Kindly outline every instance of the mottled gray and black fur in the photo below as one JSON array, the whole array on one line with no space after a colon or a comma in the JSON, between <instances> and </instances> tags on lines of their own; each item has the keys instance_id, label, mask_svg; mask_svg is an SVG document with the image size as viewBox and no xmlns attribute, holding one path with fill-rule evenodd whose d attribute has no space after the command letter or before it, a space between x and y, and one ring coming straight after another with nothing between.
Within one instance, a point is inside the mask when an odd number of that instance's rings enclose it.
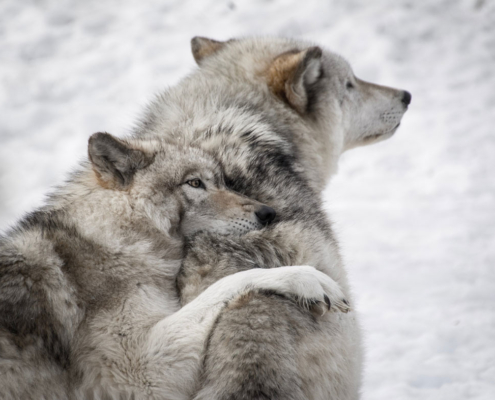
<instances>
[{"instance_id":1,"label":"mottled gray and black fur","mask_svg":"<svg viewBox=\"0 0 495 400\"><path fill-rule=\"evenodd\" d=\"M275 217L272 209L226 188L221 168L212 157L200 149L147 139L120 140L106 133L97 133L90 138L88 149L89 160L49 200L47 205L23 218L10 232L0 238L0 396L1 400L50 399L190 399L199 380L204 344L223 305L253 291L266 291L321 308L326 298L343 299L343 294L330 278L310 267L291 270L252 270L229 276L204 291L188 305L180 309L176 291L176 277L183 256L184 238L201 231L233 236L259 229Z\"/></svg>"},{"instance_id":2,"label":"mottled gray and black fur","mask_svg":"<svg viewBox=\"0 0 495 400\"><path fill-rule=\"evenodd\" d=\"M156 137L198 145L214 154L225 168L227 186L245 195L270 205L278 212L276 223L264 230L236 238L225 238L209 234L199 234L188 243L185 259L178 278L182 304L186 304L214 282L236 272L256 268L272 268L288 265L311 265L331 276L341 287L347 299L352 299L336 240L327 216L322 208L321 194L343 150L389 138L394 133L410 101L409 93L368 83L357 79L347 63L339 56L303 42L280 39L249 39L218 42L196 37L192 43L193 53L200 67L198 71L157 100L151 107L143 126L147 133L154 131ZM303 312L287 299L270 292L251 293L225 306L209 336L204 355L203 373L195 399L356 399L359 395L361 367L361 350L359 330L354 313L328 313L321 319ZM187 91L195 93L195 102L180 101Z\"/></svg>"},{"instance_id":3,"label":"mottled gray and black fur","mask_svg":"<svg viewBox=\"0 0 495 400\"><path fill-rule=\"evenodd\" d=\"M46 206L23 219L16 227L0 239L0 392L4 399L330 399L353 399L358 398L362 360L359 329L354 311L348 312L353 300L330 223L321 206L321 193L344 150L385 139L393 135L411 98L407 92L374 85L357 79L343 58L308 43L284 39L248 39L219 42L198 38L193 40L193 54L201 68L152 102L132 138L122 141L107 134L94 134L89 145L89 161L51 198ZM262 202L276 209L277 219L263 230L255 212ZM315 304L311 312L298 304ZM190 239L184 249L184 236Z\"/></svg>"}]
</instances>

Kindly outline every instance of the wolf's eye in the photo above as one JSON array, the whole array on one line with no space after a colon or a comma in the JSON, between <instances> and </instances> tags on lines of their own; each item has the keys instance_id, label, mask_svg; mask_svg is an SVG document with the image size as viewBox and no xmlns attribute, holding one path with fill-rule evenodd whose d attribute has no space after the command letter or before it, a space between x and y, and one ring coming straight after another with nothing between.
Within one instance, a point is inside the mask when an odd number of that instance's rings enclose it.
<instances>
[{"instance_id":1,"label":"wolf's eye","mask_svg":"<svg viewBox=\"0 0 495 400\"><path fill-rule=\"evenodd\" d=\"M346 84L346 88L351 89L355 88L354 87L354 84L353 86L352 82L348 81Z\"/></svg>"},{"instance_id":2,"label":"wolf's eye","mask_svg":"<svg viewBox=\"0 0 495 400\"><path fill-rule=\"evenodd\" d=\"M193 179L186 182L187 184L194 188L205 188L204 184L203 183L200 179Z\"/></svg>"}]
</instances>

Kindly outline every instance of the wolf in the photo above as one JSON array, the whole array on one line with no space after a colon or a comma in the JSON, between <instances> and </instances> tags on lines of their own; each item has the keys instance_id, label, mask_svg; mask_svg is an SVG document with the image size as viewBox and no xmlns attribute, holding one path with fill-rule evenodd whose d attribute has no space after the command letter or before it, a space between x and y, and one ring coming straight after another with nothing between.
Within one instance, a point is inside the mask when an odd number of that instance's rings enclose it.
<instances>
[{"instance_id":1,"label":"wolf","mask_svg":"<svg viewBox=\"0 0 495 400\"><path fill-rule=\"evenodd\" d=\"M13 229L0 239L0 399L189 399L199 380L204 343L223 307L250 293L268 293L291 299L299 313L322 315L318 311L332 303L345 305L343 292L330 277L310 266L250 270L231 275L213 284L181 309L176 292L176 277L183 258L184 239L202 231L234 238L262 228L273 222L276 214L273 209L227 188L221 166L212 156L199 148L140 138L119 139L107 133L98 133L91 136L88 146L88 160L49 199L46 205L23 218Z\"/></svg>"},{"instance_id":2,"label":"wolf","mask_svg":"<svg viewBox=\"0 0 495 400\"><path fill-rule=\"evenodd\" d=\"M348 305L353 306L353 298L332 225L322 207L322 192L337 167L339 157L344 151L390 138L396 131L411 101L410 92L366 82L356 77L347 61L338 55L309 42L280 38L245 38L222 42L197 36L191 43L193 55L199 67L196 71L152 102L135 132L136 137L161 139L167 142L198 146L211 154L223 165L227 187L272 207L278 212L275 221L265 229L248 233L243 236L226 238L210 232L200 233L187 242L185 257L177 281L182 304L187 308L205 290L240 271L275 269L285 266L310 265L332 278L343 292ZM215 321L205 346L201 378L194 389L194 399L359 399L363 357L358 319L355 311L327 313L318 319L310 313L302 313L291 300L272 292L250 292L225 306Z\"/></svg>"}]
</instances>

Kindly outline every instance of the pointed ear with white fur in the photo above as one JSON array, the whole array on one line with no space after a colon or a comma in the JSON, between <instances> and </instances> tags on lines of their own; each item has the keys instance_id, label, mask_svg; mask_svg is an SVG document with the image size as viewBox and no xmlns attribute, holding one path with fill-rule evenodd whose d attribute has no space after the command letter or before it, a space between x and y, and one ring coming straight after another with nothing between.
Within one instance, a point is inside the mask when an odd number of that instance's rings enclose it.
<instances>
[{"instance_id":1,"label":"pointed ear with white fur","mask_svg":"<svg viewBox=\"0 0 495 400\"><path fill-rule=\"evenodd\" d=\"M310 92L315 84L321 76L322 64L321 58L322 54L321 48L315 46L301 51L292 51L284 53L275 58L268 70L267 77L267 81L268 85L274 94L286 102L297 111L302 114L306 113L308 108L310 97Z\"/></svg>"},{"instance_id":2,"label":"pointed ear with white fur","mask_svg":"<svg viewBox=\"0 0 495 400\"><path fill-rule=\"evenodd\" d=\"M207 38L196 36L191 41L191 48L194 58L199 66L203 60L208 57L215 53L225 46L226 42L222 42Z\"/></svg>"},{"instance_id":3,"label":"pointed ear with white fur","mask_svg":"<svg viewBox=\"0 0 495 400\"><path fill-rule=\"evenodd\" d=\"M97 178L100 185L108 189L115 189L122 190L128 187L132 181L135 172L147 166L151 163L151 157L147 156L143 151L131 148L129 144L107 133L103 133L99 132L92 135L89 140L88 147L88 155Z\"/></svg>"}]
</instances>

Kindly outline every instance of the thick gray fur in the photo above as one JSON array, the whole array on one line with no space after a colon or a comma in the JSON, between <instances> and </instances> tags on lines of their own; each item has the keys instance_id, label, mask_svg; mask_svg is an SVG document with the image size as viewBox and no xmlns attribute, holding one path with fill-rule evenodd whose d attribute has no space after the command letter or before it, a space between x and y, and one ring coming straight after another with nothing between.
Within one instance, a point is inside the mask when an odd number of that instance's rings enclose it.
<instances>
[{"instance_id":1,"label":"thick gray fur","mask_svg":"<svg viewBox=\"0 0 495 400\"><path fill-rule=\"evenodd\" d=\"M224 238L209 234L201 234L189 241L184 262L178 277L182 303L186 304L214 282L236 272L252 268L274 268L286 265L311 265L331 276L340 286L349 302L352 298L337 243L328 218L322 208L321 193L336 167L339 155L347 149L385 139L394 133L408 104L403 100L406 92L364 82L355 77L347 62L335 54L303 42L281 39L246 39L214 44L214 50L206 57L202 54L199 70L152 105L145 121L146 132L156 131L156 137L193 143L207 149L217 157L225 168L228 185L235 190L275 208L279 216L277 223L260 232L253 232L238 238ZM269 293L253 293L225 307L209 337L204 356L204 370L195 399L355 399L359 397L362 358L359 329L354 312L342 315L340 305L332 305L331 312L319 319L310 313L304 313L288 299ZM187 91L196 93L195 104L181 103L181 108L174 105ZM200 44L193 38L193 54ZM286 74L282 69L294 67L294 71Z\"/></svg>"},{"instance_id":2,"label":"thick gray fur","mask_svg":"<svg viewBox=\"0 0 495 400\"><path fill-rule=\"evenodd\" d=\"M199 381L204 344L224 304L254 290L269 291L300 300L300 304L318 304L337 291L339 297L344 296L329 278L309 266L292 271L253 271L232 275L213 285L180 310L176 290L176 276L183 256L184 238L202 231L231 236L262 229L258 212L267 206L228 190L219 163L202 150L148 139L118 139L106 133L97 133L90 138L88 149L90 163L86 163L49 200L46 206L26 216L6 235L0 238L0 399L189 399Z\"/></svg>"},{"instance_id":3,"label":"thick gray fur","mask_svg":"<svg viewBox=\"0 0 495 400\"><path fill-rule=\"evenodd\" d=\"M370 84L356 78L345 60L312 44L288 39L247 39L211 43L205 38L192 42L199 69L151 103L131 139L121 140L102 133L92 137L88 161L50 198L46 206L26 216L0 240L0 392L4 399L258 399L356 399L359 393L362 360L359 328L355 311L347 312L354 302L331 225L321 206L321 194L344 150L392 137L406 108L403 91ZM277 209L276 222L262 230L255 213L262 203ZM187 183L199 177L208 189L203 192ZM177 293L177 282L181 290L183 305Z\"/></svg>"}]
</instances>

